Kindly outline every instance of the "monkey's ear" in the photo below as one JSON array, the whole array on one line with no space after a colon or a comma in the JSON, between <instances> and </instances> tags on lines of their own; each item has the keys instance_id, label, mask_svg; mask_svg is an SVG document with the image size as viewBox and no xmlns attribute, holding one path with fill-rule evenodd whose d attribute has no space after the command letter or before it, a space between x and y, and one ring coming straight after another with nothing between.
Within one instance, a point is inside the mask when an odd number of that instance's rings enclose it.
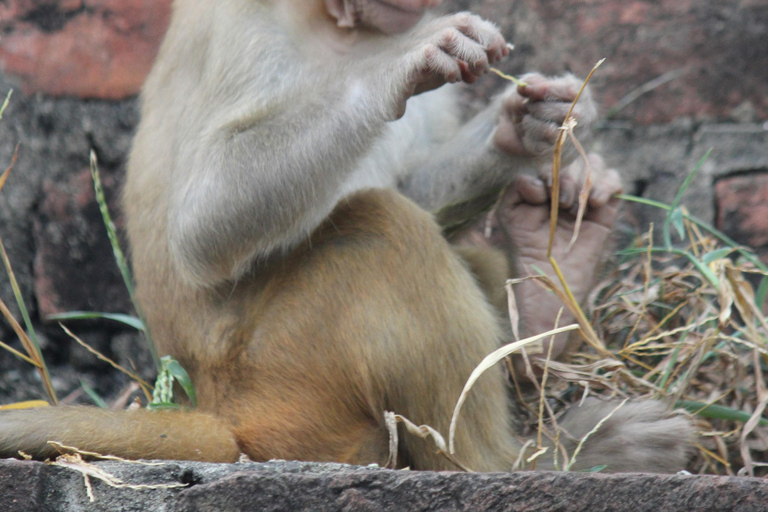
<instances>
[{"instance_id":1,"label":"monkey's ear","mask_svg":"<svg viewBox=\"0 0 768 512\"><path fill-rule=\"evenodd\" d=\"M353 6L349 0L325 0L326 8L329 14L335 18L336 18L338 27L344 27L351 28L355 26L355 19Z\"/></svg>"}]
</instances>

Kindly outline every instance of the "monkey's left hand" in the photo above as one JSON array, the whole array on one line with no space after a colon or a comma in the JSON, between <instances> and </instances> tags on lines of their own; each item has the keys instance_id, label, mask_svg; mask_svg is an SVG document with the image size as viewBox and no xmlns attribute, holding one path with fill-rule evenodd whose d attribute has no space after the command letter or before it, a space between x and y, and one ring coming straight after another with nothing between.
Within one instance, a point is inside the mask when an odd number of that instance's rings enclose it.
<instances>
[{"instance_id":1,"label":"monkey's left hand","mask_svg":"<svg viewBox=\"0 0 768 512\"><path fill-rule=\"evenodd\" d=\"M523 75L520 80L526 85L511 87L503 97L497 127L493 136L493 142L497 149L512 156L533 157L551 155L560 129L571 106L583 83L581 79L569 74L560 77L550 78L537 73ZM586 132L597 116L597 110L587 86L573 111L572 115L577 122L576 134ZM572 152L564 158L564 164L569 163L574 156Z\"/></svg>"}]
</instances>

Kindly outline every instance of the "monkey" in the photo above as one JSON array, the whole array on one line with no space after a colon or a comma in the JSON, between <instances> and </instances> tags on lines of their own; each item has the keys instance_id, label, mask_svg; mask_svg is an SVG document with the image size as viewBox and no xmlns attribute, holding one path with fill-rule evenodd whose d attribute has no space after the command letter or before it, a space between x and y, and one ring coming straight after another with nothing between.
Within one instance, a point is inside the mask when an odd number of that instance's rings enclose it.
<instances>
[{"instance_id":1,"label":"monkey","mask_svg":"<svg viewBox=\"0 0 768 512\"><path fill-rule=\"evenodd\" d=\"M133 458L236 461L242 452L255 461L283 459L384 465L390 455L384 412L391 411L444 432L465 380L479 361L505 341L501 315L488 294L504 284L487 282L508 271L506 259L488 269L489 253L458 248L447 240L444 230L497 196L508 184L526 206L540 207L550 199L546 178L529 177L549 158L560 126L581 84L571 75L553 78L529 73L465 123L460 118L455 83L472 83L510 51L496 26L470 13L433 15L439 0L174 0L171 24L141 94L141 119L129 158L123 203L139 305L159 352L173 355L189 373L197 389L197 409L107 411L81 407L56 407L0 413L0 456L15 456L19 450L38 458L55 456L50 440L94 452ZM653 401L624 406L584 446L580 464L608 464L610 471L672 471L683 468L691 431L687 422ZM463 409L456 435L456 460L477 471L508 471L521 453L502 368L496 365L477 381ZM455 470L451 462L417 439L401 435L399 465L421 470ZM573 437L562 442L571 449L614 405L589 402L570 411L560 425ZM597 115L589 91L574 111L582 134ZM597 212L609 202L610 185L606 197L593 196Z\"/></svg>"}]
</instances>

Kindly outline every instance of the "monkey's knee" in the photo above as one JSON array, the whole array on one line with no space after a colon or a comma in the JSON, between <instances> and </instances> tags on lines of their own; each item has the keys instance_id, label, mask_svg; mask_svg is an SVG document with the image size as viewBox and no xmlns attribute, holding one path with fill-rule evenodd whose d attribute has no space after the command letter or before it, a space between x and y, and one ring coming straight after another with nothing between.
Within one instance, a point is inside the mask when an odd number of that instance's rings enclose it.
<instances>
[{"instance_id":1,"label":"monkey's knee","mask_svg":"<svg viewBox=\"0 0 768 512\"><path fill-rule=\"evenodd\" d=\"M482 247L458 245L452 247L456 253L466 264L471 274L491 305L503 316L507 316L508 302L505 286L506 280L511 277L508 257L503 251L490 247Z\"/></svg>"}]
</instances>

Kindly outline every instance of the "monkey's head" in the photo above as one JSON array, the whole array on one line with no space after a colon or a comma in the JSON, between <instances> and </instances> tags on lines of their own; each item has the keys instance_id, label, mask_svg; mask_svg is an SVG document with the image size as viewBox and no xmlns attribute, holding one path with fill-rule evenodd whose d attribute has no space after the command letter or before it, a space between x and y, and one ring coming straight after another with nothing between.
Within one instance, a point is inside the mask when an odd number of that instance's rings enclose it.
<instances>
[{"instance_id":1,"label":"monkey's head","mask_svg":"<svg viewBox=\"0 0 768 512\"><path fill-rule=\"evenodd\" d=\"M362 27L374 29L387 34L393 34L405 32L414 26L423 16L426 10L440 4L443 0L325 0L326 7L330 15L334 17L340 27Z\"/></svg>"}]
</instances>

